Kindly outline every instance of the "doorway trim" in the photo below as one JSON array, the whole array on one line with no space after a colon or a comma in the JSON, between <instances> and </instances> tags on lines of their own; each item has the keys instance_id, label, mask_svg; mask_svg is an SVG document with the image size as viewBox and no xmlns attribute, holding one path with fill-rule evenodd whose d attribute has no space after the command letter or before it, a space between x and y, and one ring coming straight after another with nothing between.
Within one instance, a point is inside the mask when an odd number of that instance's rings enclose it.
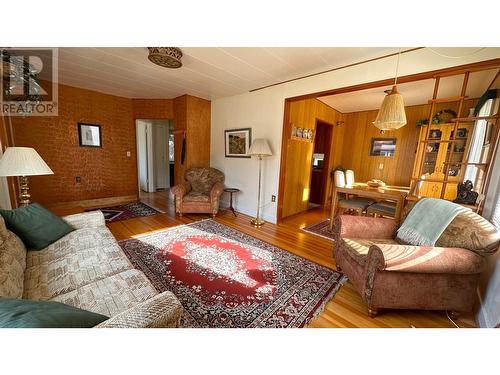
<instances>
[{"instance_id":1,"label":"doorway trim","mask_svg":"<svg viewBox=\"0 0 500 375\"><path fill-rule=\"evenodd\" d=\"M324 189L325 189L321 197L320 204L321 207L326 207L327 205L328 196L329 192L327 188L328 182L328 178L330 166L330 160L332 153L333 129L335 125L331 123L318 118L315 118L315 135L317 132L318 122L327 125L331 127L329 131L330 131L330 143L328 147L328 153L325 153L326 164L324 168L327 172L323 174L322 185ZM314 168L311 168L310 183L310 188L312 180L312 176ZM314 156L314 149L316 138L314 140L312 152ZM311 193L311 189L309 192L309 198Z\"/></svg>"}]
</instances>

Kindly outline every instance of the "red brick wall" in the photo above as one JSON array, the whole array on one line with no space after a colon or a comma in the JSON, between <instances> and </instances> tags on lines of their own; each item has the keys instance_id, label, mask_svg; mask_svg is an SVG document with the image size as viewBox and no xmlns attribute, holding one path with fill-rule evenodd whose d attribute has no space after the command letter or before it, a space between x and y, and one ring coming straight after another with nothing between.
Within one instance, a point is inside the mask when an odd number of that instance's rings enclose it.
<instances>
[{"instance_id":1,"label":"red brick wall","mask_svg":"<svg viewBox=\"0 0 500 375\"><path fill-rule=\"evenodd\" d=\"M34 147L55 173L47 176L34 176L30 178L32 200L44 204L131 195L137 194L137 176L134 110L132 99L123 98L68 86L59 85L59 116L52 117L13 118L14 140L16 146ZM102 138L102 148L79 147L77 122L101 124ZM81 176L81 183L75 183L75 176ZM131 157L126 156L127 151L131 151Z\"/></svg>"},{"instance_id":2,"label":"red brick wall","mask_svg":"<svg viewBox=\"0 0 500 375\"><path fill-rule=\"evenodd\" d=\"M170 99L132 99L133 103L134 119L174 119L174 101Z\"/></svg>"},{"instance_id":3,"label":"red brick wall","mask_svg":"<svg viewBox=\"0 0 500 375\"><path fill-rule=\"evenodd\" d=\"M188 119L190 124L189 154L196 160L208 153L210 148L210 102L205 100L185 95L175 99L129 99L59 84L58 117L16 117L12 119L15 146L34 147L55 173L54 175L30 177L32 201L48 204L113 197L136 195L138 191L135 123L135 119L175 119L174 124L175 129L186 130ZM78 122L101 125L103 148L80 147L78 139ZM180 166L181 135L176 133L176 182L182 176L185 166ZM74 178L78 176L82 177L79 184ZM193 102L188 111L187 100ZM131 153L130 157L125 156L127 151Z\"/></svg>"}]
</instances>

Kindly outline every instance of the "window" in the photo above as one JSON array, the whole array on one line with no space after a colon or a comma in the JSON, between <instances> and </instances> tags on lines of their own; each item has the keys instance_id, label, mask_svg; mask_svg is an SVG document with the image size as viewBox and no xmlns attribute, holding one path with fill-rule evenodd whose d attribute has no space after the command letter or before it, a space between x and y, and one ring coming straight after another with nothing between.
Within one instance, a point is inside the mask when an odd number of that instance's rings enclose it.
<instances>
[{"instance_id":1,"label":"window","mask_svg":"<svg viewBox=\"0 0 500 375\"><path fill-rule=\"evenodd\" d=\"M170 124L169 131L169 137L168 141L169 143L168 147L169 153L169 162L172 163L174 162L174 128L172 124Z\"/></svg>"},{"instance_id":2,"label":"window","mask_svg":"<svg viewBox=\"0 0 500 375\"><path fill-rule=\"evenodd\" d=\"M489 152L489 139L487 139L488 132L487 129L489 125L487 120L478 120L474 127L469 154L468 163L485 163ZM483 168L476 165L467 165L464 177L464 181L471 180L475 187L480 185L480 180L482 180L484 173ZM491 115L493 104L493 100L491 99L486 101L479 112L478 116L487 116Z\"/></svg>"},{"instance_id":3,"label":"window","mask_svg":"<svg viewBox=\"0 0 500 375\"><path fill-rule=\"evenodd\" d=\"M494 206L492 218L491 220L495 227L500 230L500 194L497 194L495 208Z\"/></svg>"}]
</instances>

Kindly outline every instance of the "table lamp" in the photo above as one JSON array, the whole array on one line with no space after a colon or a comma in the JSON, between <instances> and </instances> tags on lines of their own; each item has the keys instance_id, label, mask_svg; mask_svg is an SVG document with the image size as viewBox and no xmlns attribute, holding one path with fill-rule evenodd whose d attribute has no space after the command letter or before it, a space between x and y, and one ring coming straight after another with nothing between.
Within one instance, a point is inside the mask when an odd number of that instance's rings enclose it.
<instances>
[{"instance_id":1,"label":"table lamp","mask_svg":"<svg viewBox=\"0 0 500 375\"><path fill-rule=\"evenodd\" d=\"M251 224L257 227L262 226L265 222L260 217L261 195L261 181L262 161L263 157L272 155L268 142L264 139L255 139L252 144L248 152L249 155L258 157L259 161L259 166L258 189L258 198L257 211L256 218L251 220Z\"/></svg>"},{"instance_id":2,"label":"table lamp","mask_svg":"<svg viewBox=\"0 0 500 375\"><path fill-rule=\"evenodd\" d=\"M53 172L36 151L35 149L26 147L8 147L4 153L0 160L0 176L19 176L19 187L20 189L19 202L21 206L29 205L31 197L29 193L28 180L27 176L55 174Z\"/></svg>"}]
</instances>

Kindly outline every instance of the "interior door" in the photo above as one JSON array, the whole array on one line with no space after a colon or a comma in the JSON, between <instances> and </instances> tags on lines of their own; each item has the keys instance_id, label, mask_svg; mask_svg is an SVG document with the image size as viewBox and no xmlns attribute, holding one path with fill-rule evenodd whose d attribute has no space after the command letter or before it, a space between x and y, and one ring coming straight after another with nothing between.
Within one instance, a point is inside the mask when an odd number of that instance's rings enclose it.
<instances>
[{"instance_id":1,"label":"interior door","mask_svg":"<svg viewBox=\"0 0 500 375\"><path fill-rule=\"evenodd\" d=\"M136 124L137 155L138 165L139 186L141 190L147 192L149 191L148 182L148 157L147 134L147 125L145 122L138 120Z\"/></svg>"},{"instance_id":2,"label":"interior door","mask_svg":"<svg viewBox=\"0 0 500 375\"><path fill-rule=\"evenodd\" d=\"M164 189L168 188L169 184L169 175L168 152L168 124L160 123L156 123L153 127L154 160L155 176L155 189Z\"/></svg>"}]
</instances>

